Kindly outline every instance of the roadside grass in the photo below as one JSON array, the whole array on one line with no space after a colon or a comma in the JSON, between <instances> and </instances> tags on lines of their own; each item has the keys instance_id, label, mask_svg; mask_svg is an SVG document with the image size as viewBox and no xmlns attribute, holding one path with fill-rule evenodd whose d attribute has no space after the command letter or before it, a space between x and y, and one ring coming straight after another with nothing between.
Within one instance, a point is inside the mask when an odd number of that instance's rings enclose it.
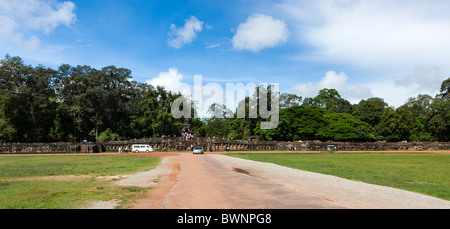
<instances>
[{"instance_id":1,"label":"roadside grass","mask_svg":"<svg viewBox=\"0 0 450 229\"><path fill-rule=\"evenodd\" d=\"M272 163L292 168L336 176L347 179L402 189L432 196L447 200L450 200L450 154L415 154L403 153L399 154L385 153L327 153L295 154L291 153L287 154L273 154L267 153L259 154L238 154L234 153L225 155L252 160Z\"/></svg>"},{"instance_id":2,"label":"roadside grass","mask_svg":"<svg viewBox=\"0 0 450 229\"><path fill-rule=\"evenodd\" d=\"M110 176L128 174L155 168L160 163L160 158L151 157L129 156L87 155L66 155L64 156L5 156L0 157L0 209L65 209L80 208L92 201L104 201L115 200L119 203L117 208L125 208L129 207L133 200L143 197L149 188L141 188L133 186L125 187L114 185L115 179L98 179L98 176ZM64 176L67 175L77 175L61 180L40 180L35 178L50 176ZM25 178L30 178L30 180L25 180L15 181L14 178ZM75 179L78 174L80 178Z\"/></svg>"},{"instance_id":3,"label":"roadside grass","mask_svg":"<svg viewBox=\"0 0 450 229\"><path fill-rule=\"evenodd\" d=\"M108 175L123 174L133 172L137 172L150 169L157 165L153 163L159 159L151 157L143 157L136 155L100 155L68 155L46 156L4 156L0 157L0 177L24 177L45 176L68 175Z\"/></svg>"}]
</instances>

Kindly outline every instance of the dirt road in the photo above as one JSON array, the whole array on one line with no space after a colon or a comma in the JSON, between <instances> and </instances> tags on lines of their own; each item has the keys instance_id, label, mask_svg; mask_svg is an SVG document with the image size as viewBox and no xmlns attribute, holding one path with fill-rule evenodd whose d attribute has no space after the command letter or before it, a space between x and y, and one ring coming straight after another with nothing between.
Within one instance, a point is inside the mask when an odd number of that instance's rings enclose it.
<instances>
[{"instance_id":1,"label":"dirt road","mask_svg":"<svg viewBox=\"0 0 450 229\"><path fill-rule=\"evenodd\" d=\"M133 207L137 209L303 209L366 208L450 208L450 201L443 200L419 194L391 188L342 179L337 177L302 171L267 163L256 162L222 155L209 154L205 155L182 154L178 156L165 157L158 170L162 171L159 175L158 185L148 193L148 198L138 200Z\"/></svg>"},{"instance_id":2,"label":"dirt road","mask_svg":"<svg viewBox=\"0 0 450 229\"><path fill-rule=\"evenodd\" d=\"M178 158L170 158L171 162L167 164L173 167L173 173L167 174L159 181L159 185L149 193L149 198L137 201L135 208L154 208L177 209L293 209L339 208L340 207L325 200L307 193L296 191L278 183L253 176L245 170L231 167L227 162L217 159L217 155L203 155L181 154ZM160 195L166 193L166 195Z\"/></svg>"}]
</instances>

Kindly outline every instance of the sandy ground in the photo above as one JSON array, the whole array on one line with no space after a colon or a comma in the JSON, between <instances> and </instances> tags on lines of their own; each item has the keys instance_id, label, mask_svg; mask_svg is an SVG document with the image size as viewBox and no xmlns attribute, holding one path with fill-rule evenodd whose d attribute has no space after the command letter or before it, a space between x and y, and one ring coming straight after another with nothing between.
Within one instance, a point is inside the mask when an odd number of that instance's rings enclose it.
<instances>
[{"instance_id":1,"label":"sandy ground","mask_svg":"<svg viewBox=\"0 0 450 229\"><path fill-rule=\"evenodd\" d=\"M160 165L154 170L129 176L117 182L117 184L147 187L155 187L148 192L148 197L136 201L133 208L138 209L333 209L337 208L370 209L450 209L450 202L440 199L424 195L383 186L373 185L344 179L332 176L298 170L272 164L252 161L216 154L196 155L181 153L176 156L164 157ZM91 208L112 208L115 203L111 202L107 203L101 202Z\"/></svg>"}]
</instances>

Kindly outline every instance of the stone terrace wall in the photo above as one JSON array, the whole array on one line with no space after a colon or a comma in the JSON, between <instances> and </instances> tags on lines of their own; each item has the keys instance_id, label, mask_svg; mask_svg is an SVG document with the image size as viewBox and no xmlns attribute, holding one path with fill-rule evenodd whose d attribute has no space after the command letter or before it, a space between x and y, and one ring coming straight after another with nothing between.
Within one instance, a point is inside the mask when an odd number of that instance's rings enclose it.
<instances>
[{"instance_id":1,"label":"stone terrace wall","mask_svg":"<svg viewBox=\"0 0 450 229\"><path fill-rule=\"evenodd\" d=\"M335 142L327 141L329 142L313 141L306 141L302 142L296 142L294 143L297 149L311 151L319 151L326 150L326 145L336 145L339 151L412 151L435 150L450 150L450 142Z\"/></svg>"},{"instance_id":2,"label":"stone terrace wall","mask_svg":"<svg viewBox=\"0 0 450 229\"><path fill-rule=\"evenodd\" d=\"M63 153L67 154L74 153L95 153L102 152L103 148L101 144L91 143L68 143L62 142L64 143L20 143L4 144L0 144L0 154L50 154L54 153L56 154Z\"/></svg>"},{"instance_id":3,"label":"stone terrace wall","mask_svg":"<svg viewBox=\"0 0 450 229\"><path fill-rule=\"evenodd\" d=\"M129 149L132 144L147 144L157 151L184 151L191 147L202 146L207 151L211 152L220 151L246 151L253 150L251 151L264 150L280 150L283 148L278 142L260 142L240 140L235 140L207 137L196 137L192 139L188 139L181 137L173 137L171 138L164 138L142 139L127 141L119 141L103 143L104 149L106 151L113 152L117 152L119 148L128 146Z\"/></svg>"},{"instance_id":4,"label":"stone terrace wall","mask_svg":"<svg viewBox=\"0 0 450 229\"><path fill-rule=\"evenodd\" d=\"M118 151L119 147L131 146L133 144L147 144L151 146L157 151L184 151L189 147L202 146L205 150L210 152L225 151L252 151L275 150L289 150L289 146L298 151L325 151L328 145L336 145L339 151L395 151L400 150L411 151L434 150L450 150L450 142L399 142L395 143L389 142L335 142L329 141L325 142L319 141L306 141L278 142L274 141L268 142L224 139L220 138L197 137L187 140L178 136L178 138L167 138L145 139L128 141L103 143L104 150L114 152Z\"/></svg>"},{"instance_id":5,"label":"stone terrace wall","mask_svg":"<svg viewBox=\"0 0 450 229\"><path fill-rule=\"evenodd\" d=\"M400 150L405 151L440 150L450 150L450 142L399 142L395 143L385 142L326 142L318 141L270 142L266 142L239 140L235 140L207 137L196 137L192 139L186 139L182 137L168 138L164 138L141 139L126 141L118 141L103 143L24 143L0 144L0 154L28 154L73 153L88 153L111 152L118 152L119 147L127 147L130 149L132 144L148 144L157 151L185 151L189 147L202 146L208 152L237 151L289 150L290 146L292 150L301 151L327 151L326 145L336 145L339 151L396 151Z\"/></svg>"}]
</instances>

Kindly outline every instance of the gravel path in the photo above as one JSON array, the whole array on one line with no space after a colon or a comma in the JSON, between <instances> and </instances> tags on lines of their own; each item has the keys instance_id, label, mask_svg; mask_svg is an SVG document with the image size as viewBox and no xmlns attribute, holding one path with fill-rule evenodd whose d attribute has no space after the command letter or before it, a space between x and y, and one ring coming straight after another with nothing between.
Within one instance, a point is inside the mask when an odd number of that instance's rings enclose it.
<instances>
[{"instance_id":1,"label":"gravel path","mask_svg":"<svg viewBox=\"0 0 450 229\"><path fill-rule=\"evenodd\" d=\"M293 169L273 164L258 162L220 155L214 155L217 159L228 163L232 166L248 171L250 175L252 175L280 183L285 186L302 192L306 192L332 202L340 206L347 208L380 209L450 209L450 201L443 200L425 195L393 188L383 186L348 180L333 176Z\"/></svg>"}]
</instances>

